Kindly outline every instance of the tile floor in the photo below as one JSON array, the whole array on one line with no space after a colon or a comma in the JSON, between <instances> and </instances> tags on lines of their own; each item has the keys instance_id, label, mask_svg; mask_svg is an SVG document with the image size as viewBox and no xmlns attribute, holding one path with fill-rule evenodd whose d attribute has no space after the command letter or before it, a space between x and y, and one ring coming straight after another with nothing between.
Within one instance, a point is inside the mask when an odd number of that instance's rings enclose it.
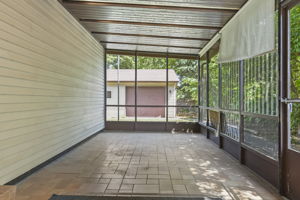
<instances>
[{"instance_id":1,"label":"tile floor","mask_svg":"<svg viewBox=\"0 0 300 200\"><path fill-rule=\"evenodd\" d=\"M245 167L240 165L237 161L203 136L199 134L144 133L108 132L103 132L39 171L18 184L16 200L46 200L53 194L104 195L141 195L180 196L199 196L220 197L226 200L275 200L281 198L272 187Z\"/></svg>"}]
</instances>

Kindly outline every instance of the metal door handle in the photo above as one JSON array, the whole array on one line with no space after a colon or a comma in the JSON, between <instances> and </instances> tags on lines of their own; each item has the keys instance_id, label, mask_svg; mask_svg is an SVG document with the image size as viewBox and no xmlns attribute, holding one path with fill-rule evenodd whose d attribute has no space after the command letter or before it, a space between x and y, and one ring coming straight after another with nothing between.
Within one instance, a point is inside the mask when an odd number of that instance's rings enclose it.
<instances>
[{"instance_id":1,"label":"metal door handle","mask_svg":"<svg viewBox=\"0 0 300 200\"><path fill-rule=\"evenodd\" d=\"M281 102L284 103L288 104L289 103L300 103L300 99L293 99L281 98Z\"/></svg>"}]
</instances>

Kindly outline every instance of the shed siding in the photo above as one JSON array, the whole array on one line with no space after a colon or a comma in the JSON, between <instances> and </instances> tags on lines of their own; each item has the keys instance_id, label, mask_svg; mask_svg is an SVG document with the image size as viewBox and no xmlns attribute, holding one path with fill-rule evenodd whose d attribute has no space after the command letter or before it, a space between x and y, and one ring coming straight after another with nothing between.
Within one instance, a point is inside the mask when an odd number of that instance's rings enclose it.
<instances>
[{"instance_id":1,"label":"shed siding","mask_svg":"<svg viewBox=\"0 0 300 200\"><path fill-rule=\"evenodd\" d=\"M0 5L0 184L4 184L24 173L98 131L104 128L104 74L104 51L101 45L55 0L28 0L24 1L14 0L7 1L1 0Z\"/></svg>"}]
</instances>

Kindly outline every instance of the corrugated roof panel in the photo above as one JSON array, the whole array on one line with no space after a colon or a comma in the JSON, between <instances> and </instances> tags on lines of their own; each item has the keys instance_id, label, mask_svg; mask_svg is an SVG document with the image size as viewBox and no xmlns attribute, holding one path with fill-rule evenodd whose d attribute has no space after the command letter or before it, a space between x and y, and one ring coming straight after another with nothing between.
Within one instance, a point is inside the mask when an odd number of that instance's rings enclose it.
<instances>
[{"instance_id":1,"label":"corrugated roof panel","mask_svg":"<svg viewBox=\"0 0 300 200\"><path fill-rule=\"evenodd\" d=\"M187 54L196 55L200 52L198 50L194 49L190 49L174 48L168 48L168 53L184 54Z\"/></svg>"},{"instance_id":2,"label":"corrugated roof panel","mask_svg":"<svg viewBox=\"0 0 300 200\"><path fill-rule=\"evenodd\" d=\"M103 44L103 46L107 49L121 50L136 51L137 49L137 45L128 45L120 44L122 45L116 44Z\"/></svg>"},{"instance_id":3,"label":"corrugated roof panel","mask_svg":"<svg viewBox=\"0 0 300 200\"><path fill-rule=\"evenodd\" d=\"M198 54L200 50L225 24L241 7L247 0L155 0L153 1L139 0L62 0L65 6L73 15L77 17L84 26L90 31L94 33L94 37L104 45L107 49L137 51L143 51L167 53L191 54L193 55Z\"/></svg>"},{"instance_id":4,"label":"corrugated roof panel","mask_svg":"<svg viewBox=\"0 0 300 200\"><path fill-rule=\"evenodd\" d=\"M126 33L130 34L132 33L137 34L158 35L165 36L186 37L211 38L216 32L217 34L217 30L198 29L182 28L165 27L147 26L138 25L116 24L106 24L102 23L86 22L82 22L82 23L88 30L92 31L105 32L122 33Z\"/></svg>"},{"instance_id":5,"label":"corrugated roof panel","mask_svg":"<svg viewBox=\"0 0 300 200\"><path fill-rule=\"evenodd\" d=\"M67 8L80 19L97 19L106 20L131 21L135 22L137 21L155 23L164 23L193 25L212 26L221 27L232 17L234 13L225 12L209 11L184 11L161 9L135 8L126 8L105 6L85 5L80 5L66 4ZM182 16L180 17L174 17L176 16Z\"/></svg>"},{"instance_id":6,"label":"corrugated roof panel","mask_svg":"<svg viewBox=\"0 0 300 200\"><path fill-rule=\"evenodd\" d=\"M133 45L116 44L112 44L106 43L108 44L102 44L108 49L119 50L138 51L149 52L168 53L175 53L191 55L197 55L199 51L200 50L194 49L179 48L167 47L159 47L151 46Z\"/></svg>"},{"instance_id":7,"label":"corrugated roof panel","mask_svg":"<svg viewBox=\"0 0 300 200\"><path fill-rule=\"evenodd\" d=\"M92 0L96 2L117 3L126 3L137 4L144 5L142 4L151 5L172 6L177 6L196 7L212 7L216 8L239 9L245 2L245 0L150 0L152 1L146 0ZM87 2L91 0L72 0L75 1L85 1Z\"/></svg>"},{"instance_id":8,"label":"corrugated roof panel","mask_svg":"<svg viewBox=\"0 0 300 200\"><path fill-rule=\"evenodd\" d=\"M157 44L164 45L168 46L169 45L186 46L198 48L200 49L202 47L208 42L204 41L186 40L172 39L158 38L144 37L124 36L109 35L105 34L94 34L94 37L99 41L105 41L124 42L132 43L151 44Z\"/></svg>"}]
</instances>

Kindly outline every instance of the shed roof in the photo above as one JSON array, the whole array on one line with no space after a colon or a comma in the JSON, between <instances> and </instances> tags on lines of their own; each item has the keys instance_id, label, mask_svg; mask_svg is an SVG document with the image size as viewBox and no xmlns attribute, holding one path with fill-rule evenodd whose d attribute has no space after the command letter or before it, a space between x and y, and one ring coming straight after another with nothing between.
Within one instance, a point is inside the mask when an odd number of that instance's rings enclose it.
<instances>
[{"instance_id":1,"label":"shed roof","mask_svg":"<svg viewBox=\"0 0 300 200\"><path fill-rule=\"evenodd\" d=\"M144 82L165 82L166 80L166 70L164 69L138 69L137 72L137 81ZM134 82L135 80L135 70L133 69L120 69L119 72L119 81L122 82ZM118 80L118 70L114 69L108 69L107 72L107 81L112 82L117 82ZM179 79L177 75L173 69L169 69L168 72L168 80L171 82L179 82Z\"/></svg>"}]
</instances>

